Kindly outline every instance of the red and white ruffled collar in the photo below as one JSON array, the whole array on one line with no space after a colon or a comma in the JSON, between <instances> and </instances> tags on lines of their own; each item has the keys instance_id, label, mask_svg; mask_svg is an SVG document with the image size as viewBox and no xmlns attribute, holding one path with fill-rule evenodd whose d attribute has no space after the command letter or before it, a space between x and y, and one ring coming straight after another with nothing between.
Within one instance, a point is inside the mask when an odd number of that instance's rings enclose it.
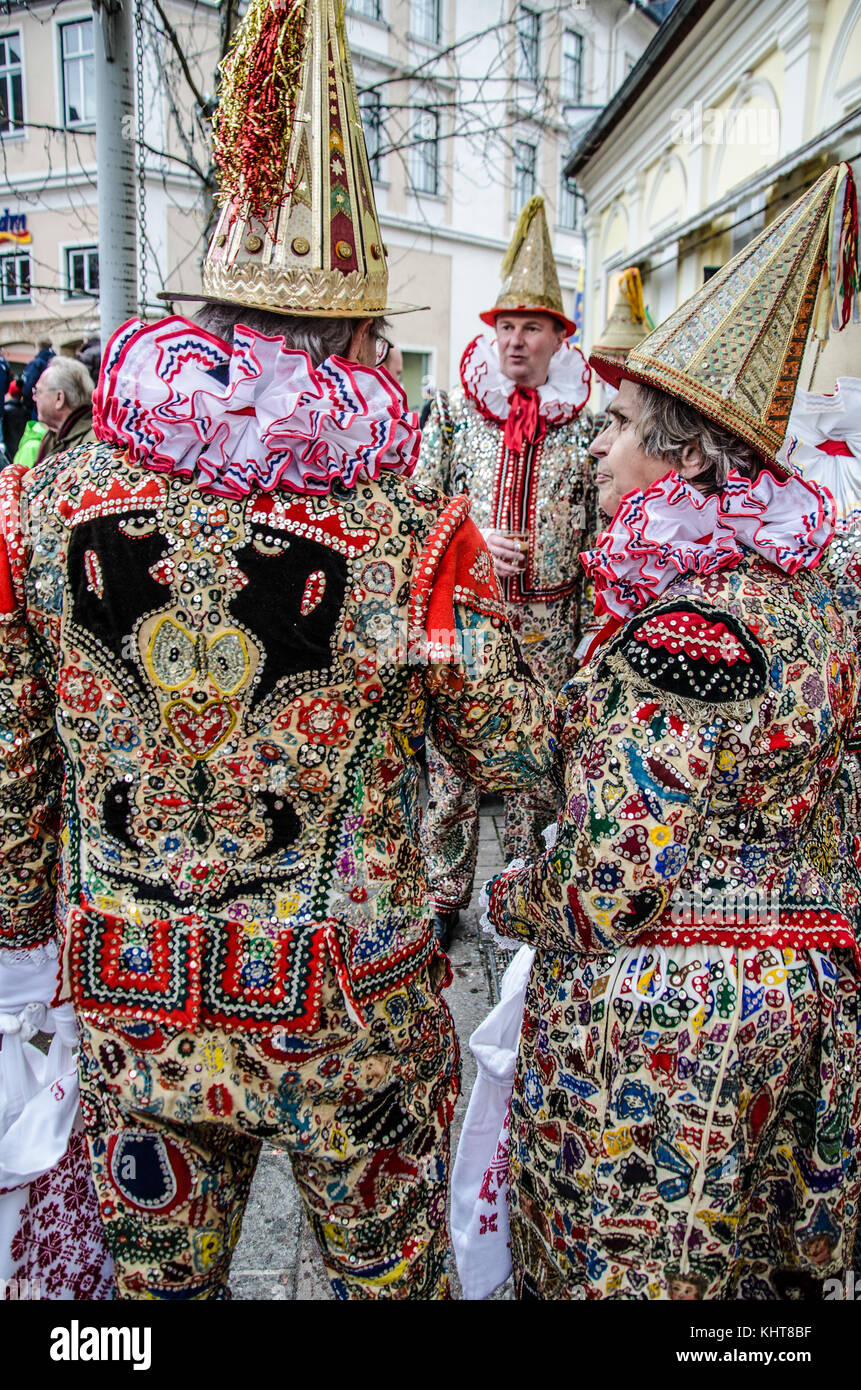
<instances>
[{"instance_id":1,"label":"red and white ruffled collar","mask_svg":"<svg viewBox=\"0 0 861 1390\"><path fill-rule=\"evenodd\" d=\"M550 360L547 381L537 389L539 405L538 412L549 427L556 428L569 423L579 414L588 399L590 391L591 369L579 348L564 342ZM480 334L466 349L460 365L461 380L466 394L486 418L502 423L508 418L511 397L517 384L504 374L500 365L496 340L491 340Z\"/></svg>"},{"instance_id":2,"label":"red and white ruffled collar","mask_svg":"<svg viewBox=\"0 0 861 1390\"><path fill-rule=\"evenodd\" d=\"M778 478L764 469L754 481L732 470L723 492L706 497L672 471L644 491L632 492L622 499L609 529L598 536L595 548L581 554L581 561L595 581L596 611L624 620L663 592L673 579L684 573L706 574L740 562L745 548L758 552L788 574L817 565L835 530L835 501L825 487L797 477Z\"/></svg>"},{"instance_id":3,"label":"red and white ruffled collar","mask_svg":"<svg viewBox=\"0 0 861 1390\"><path fill-rule=\"evenodd\" d=\"M179 316L148 325L134 319L118 329L108 344L94 400L94 428L98 439L126 449L132 462L195 482L200 488L231 499L246 496L253 488L325 494L336 480L349 487L389 470L408 476L415 467L421 440L416 414L407 411L404 391L387 372L333 356L315 368L306 352L285 348L282 338L271 338L237 325L231 346ZM223 385L212 372L228 377Z\"/></svg>"},{"instance_id":4,"label":"red and white ruffled collar","mask_svg":"<svg viewBox=\"0 0 861 1390\"><path fill-rule=\"evenodd\" d=\"M839 531L854 529L861 521L861 379L845 377L837 380L834 392L825 394L797 391L787 427L785 447L778 456L810 480L814 479L826 486L835 498Z\"/></svg>"}]
</instances>

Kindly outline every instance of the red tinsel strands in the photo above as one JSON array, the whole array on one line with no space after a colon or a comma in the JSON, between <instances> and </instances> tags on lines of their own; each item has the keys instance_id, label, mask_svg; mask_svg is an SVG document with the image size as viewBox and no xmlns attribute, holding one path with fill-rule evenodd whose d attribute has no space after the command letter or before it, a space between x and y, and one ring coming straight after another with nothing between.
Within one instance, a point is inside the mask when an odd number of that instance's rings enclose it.
<instances>
[{"instance_id":1,"label":"red tinsel strands","mask_svg":"<svg viewBox=\"0 0 861 1390\"><path fill-rule=\"evenodd\" d=\"M215 123L214 157L220 178L219 200L224 203L234 200L244 212L267 222L281 206L287 184L289 149L300 75L308 36L305 21L305 0L253 0L236 34L232 49L221 65L222 81Z\"/></svg>"},{"instance_id":2,"label":"red tinsel strands","mask_svg":"<svg viewBox=\"0 0 861 1390\"><path fill-rule=\"evenodd\" d=\"M831 205L827 247L827 258L823 266L823 272L814 320L814 335L823 342L833 328L839 331L852 320L859 321L858 209L856 185L849 164L843 164Z\"/></svg>"},{"instance_id":3,"label":"red tinsel strands","mask_svg":"<svg viewBox=\"0 0 861 1390\"><path fill-rule=\"evenodd\" d=\"M858 214L857 191L851 170L847 175L838 257L839 280L834 292L839 296L840 328L844 328L852 315L853 302L859 291L858 239Z\"/></svg>"}]
</instances>

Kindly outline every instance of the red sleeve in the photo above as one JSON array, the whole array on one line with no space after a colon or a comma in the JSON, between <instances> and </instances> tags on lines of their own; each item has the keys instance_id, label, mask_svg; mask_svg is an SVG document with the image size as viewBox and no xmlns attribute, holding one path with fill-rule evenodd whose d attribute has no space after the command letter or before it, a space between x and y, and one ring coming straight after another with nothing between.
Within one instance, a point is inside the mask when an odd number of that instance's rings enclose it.
<instances>
[{"instance_id":1,"label":"red sleeve","mask_svg":"<svg viewBox=\"0 0 861 1390\"><path fill-rule=\"evenodd\" d=\"M411 599L411 629L427 646L429 656L435 660L453 660L457 653L455 606L462 606L493 618L505 617L504 603L491 556L481 534L468 514L469 500L465 497L457 497L448 504L435 525L419 558Z\"/></svg>"}]
</instances>

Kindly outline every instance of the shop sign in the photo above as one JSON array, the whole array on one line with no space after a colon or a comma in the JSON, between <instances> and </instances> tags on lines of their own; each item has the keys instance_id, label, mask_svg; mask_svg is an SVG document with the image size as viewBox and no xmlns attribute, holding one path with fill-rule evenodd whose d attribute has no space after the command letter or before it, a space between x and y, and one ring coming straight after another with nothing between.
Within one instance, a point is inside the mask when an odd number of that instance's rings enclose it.
<instances>
[{"instance_id":1,"label":"shop sign","mask_svg":"<svg viewBox=\"0 0 861 1390\"><path fill-rule=\"evenodd\" d=\"M13 213L6 207L0 215L0 244L11 243L17 245L26 245L31 243L32 237L26 225L27 219L25 214Z\"/></svg>"}]
</instances>

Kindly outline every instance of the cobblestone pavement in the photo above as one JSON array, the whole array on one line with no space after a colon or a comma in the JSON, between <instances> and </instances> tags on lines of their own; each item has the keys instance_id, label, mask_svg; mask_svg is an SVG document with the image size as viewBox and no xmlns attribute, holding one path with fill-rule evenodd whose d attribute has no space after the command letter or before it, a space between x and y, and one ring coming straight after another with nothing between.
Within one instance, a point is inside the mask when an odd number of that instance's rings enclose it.
<instances>
[{"instance_id":1,"label":"cobblestone pavement","mask_svg":"<svg viewBox=\"0 0 861 1390\"><path fill-rule=\"evenodd\" d=\"M244 1300L328 1300L333 1298L292 1177L290 1161L286 1152L270 1145L264 1146L248 1202L242 1233L233 1261L230 1282L233 1298ZM463 1057L463 1087L454 1118L452 1153L454 1153L475 1076L475 1063L466 1040L494 1003L478 946L478 888L504 865L500 838L503 814L501 801L489 800L482 805L479 853L475 892L468 911L463 912L450 951L454 980L446 995L458 1031ZM454 1298L461 1296L456 1274L452 1267ZM496 1298L510 1297L508 1285L497 1293Z\"/></svg>"}]
</instances>

